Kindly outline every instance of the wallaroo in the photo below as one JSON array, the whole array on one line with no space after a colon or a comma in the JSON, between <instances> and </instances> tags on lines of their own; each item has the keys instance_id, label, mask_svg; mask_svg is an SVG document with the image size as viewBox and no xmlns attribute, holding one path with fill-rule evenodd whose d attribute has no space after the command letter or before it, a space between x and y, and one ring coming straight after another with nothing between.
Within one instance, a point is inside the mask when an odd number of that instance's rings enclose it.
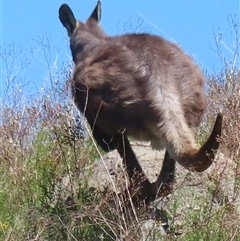
<instances>
[{"instance_id":1,"label":"wallaroo","mask_svg":"<svg viewBox=\"0 0 240 241\"><path fill-rule=\"evenodd\" d=\"M222 125L222 113L218 114L211 134L203 146L198 149L191 127L197 127L200 123L207 106L207 97L204 90L205 77L193 60L175 44L168 41L161 37L148 34L128 34L111 37L105 33L99 24L101 16L101 2L99 1L89 18L84 22L77 21L72 11L68 5L64 4L59 8L59 18L63 25L67 29L70 40L70 46L75 67L72 79L72 91L75 103L79 109L85 116L92 130L94 138L100 147L105 151L117 149L125 164L131 183L136 189L132 194L136 200L142 200L151 201L158 195L171 191L174 178L175 166L175 161L184 167L192 171L202 172L208 168L212 163L219 145L218 139L221 135ZM150 141L152 148L160 150L166 148L162 169L155 183L150 183L146 177L130 145L128 138L130 136L138 140Z\"/></svg>"}]
</instances>

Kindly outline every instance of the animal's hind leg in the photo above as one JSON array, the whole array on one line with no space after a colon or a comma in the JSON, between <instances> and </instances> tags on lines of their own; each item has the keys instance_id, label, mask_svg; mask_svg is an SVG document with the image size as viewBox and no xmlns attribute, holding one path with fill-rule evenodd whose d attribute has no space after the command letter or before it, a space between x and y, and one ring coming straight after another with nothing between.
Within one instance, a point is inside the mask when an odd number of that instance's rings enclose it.
<instances>
[{"instance_id":1,"label":"animal's hind leg","mask_svg":"<svg viewBox=\"0 0 240 241\"><path fill-rule=\"evenodd\" d=\"M107 134L96 126L92 127L91 123L89 122L93 132L93 136L99 146L106 152L108 152L112 150L117 149L124 162L126 166L127 173L130 180L130 187L129 189L133 200L139 200L141 201L149 196L152 196L150 192L152 185L147 178L144 173L132 149L127 137L123 135L117 135L113 137ZM136 192L135 188L139 189Z\"/></svg>"},{"instance_id":2,"label":"animal's hind leg","mask_svg":"<svg viewBox=\"0 0 240 241\"><path fill-rule=\"evenodd\" d=\"M191 163L192 159L185 159L185 155L191 156L195 155L198 151L194 137L192 131L188 125L184 115L184 111L179 98L177 94L165 91L164 99L160 92L159 93L153 105L156 113L160 113L159 118L159 123L157 123L153 126L150 126L150 130L154 137L152 140L152 147L159 149L163 147L161 145L163 142L166 147L168 154L176 161L180 164L187 168L194 166L194 163Z\"/></svg>"},{"instance_id":3,"label":"animal's hind leg","mask_svg":"<svg viewBox=\"0 0 240 241\"><path fill-rule=\"evenodd\" d=\"M96 126L95 126L93 130L93 134L94 138L99 146L106 152L113 150L117 148L120 155L125 163L127 172L130 179L133 198L135 200L143 201L144 199L146 203L154 200L158 196L166 195L171 192L174 179L175 163L174 159L170 157L169 153L166 150L165 156L163 162L161 171L157 180L155 183L150 183L143 171L134 153L127 137L123 135L119 135L114 137L111 137ZM136 188L138 190L132 190Z\"/></svg>"},{"instance_id":4,"label":"animal's hind leg","mask_svg":"<svg viewBox=\"0 0 240 241\"><path fill-rule=\"evenodd\" d=\"M162 168L156 182L153 183L145 182L142 183L142 196L140 196L140 198L144 198L146 204L149 204L149 202L153 201L158 197L162 196L166 196L172 192L175 176L175 166L176 162L175 161L169 154L167 150L166 150L162 165Z\"/></svg>"},{"instance_id":5,"label":"animal's hind leg","mask_svg":"<svg viewBox=\"0 0 240 241\"><path fill-rule=\"evenodd\" d=\"M176 162L175 161L169 154L167 150L166 149L165 155L163 161L162 168L157 180L153 185L156 185L156 196L165 196L171 193L173 188L173 185L175 177L175 166Z\"/></svg>"},{"instance_id":6,"label":"animal's hind leg","mask_svg":"<svg viewBox=\"0 0 240 241\"><path fill-rule=\"evenodd\" d=\"M114 137L114 143L116 144L118 151L124 162L126 166L127 172L130 179L130 187L129 189L132 196L132 200L133 200L135 204L141 201L145 200L146 205L147 204L155 199L158 190L157 187L156 183L150 183L148 179L144 173L134 153L127 137L123 135L119 135Z\"/></svg>"},{"instance_id":7,"label":"animal's hind leg","mask_svg":"<svg viewBox=\"0 0 240 241\"><path fill-rule=\"evenodd\" d=\"M127 172L130 179L134 176L135 173L139 173L145 175L134 153L127 137L123 135L118 135L113 138L113 141L116 147L126 166Z\"/></svg>"},{"instance_id":8,"label":"animal's hind leg","mask_svg":"<svg viewBox=\"0 0 240 241\"><path fill-rule=\"evenodd\" d=\"M106 152L108 152L116 149L116 145L115 144L113 141L113 137L110 135L101 130L98 126L94 124L94 122L91 118L87 118L89 124L91 128L93 136L98 145Z\"/></svg>"},{"instance_id":9,"label":"animal's hind leg","mask_svg":"<svg viewBox=\"0 0 240 241\"><path fill-rule=\"evenodd\" d=\"M113 137L108 135L96 126L95 125L92 131L93 132L93 136L98 145L106 152L108 152L116 149L116 145L113 140Z\"/></svg>"},{"instance_id":10,"label":"animal's hind leg","mask_svg":"<svg viewBox=\"0 0 240 241\"><path fill-rule=\"evenodd\" d=\"M95 126L93 134L95 139L100 146L105 148L107 147L106 142L107 140L111 141L111 148L117 148L120 155L125 163L127 172L130 179L130 187L132 195L133 201L141 201L145 200L146 205L151 201L155 200L156 196L164 196L168 194L172 191L172 186L174 181L175 163L174 159L170 157L169 153L166 151L162 166L162 168L157 180L155 183L150 183L148 179L144 173L135 155L127 137L123 135L119 135L111 138L106 134Z\"/></svg>"}]
</instances>

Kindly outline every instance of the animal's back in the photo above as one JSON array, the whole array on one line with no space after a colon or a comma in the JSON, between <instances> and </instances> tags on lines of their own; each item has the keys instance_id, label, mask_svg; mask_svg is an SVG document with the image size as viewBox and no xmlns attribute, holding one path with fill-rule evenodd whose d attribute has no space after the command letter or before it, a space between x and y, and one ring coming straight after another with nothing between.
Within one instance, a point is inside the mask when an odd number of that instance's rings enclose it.
<instances>
[{"instance_id":1,"label":"animal's back","mask_svg":"<svg viewBox=\"0 0 240 241\"><path fill-rule=\"evenodd\" d=\"M115 37L115 41L119 41L133 51L140 59L144 59L146 61L146 65L150 66L151 75L148 82L150 94L150 96L153 96L155 91L160 88L163 93L169 92L173 94L179 95L179 97L184 109L186 120L190 126L198 126L206 109L207 103L207 99L204 88L205 78L202 72L194 62L192 58L188 55L175 44L168 41L161 37L147 34L132 34Z\"/></svg>"},{"instance_id":2,"label":"animal's back","mask_svg":"<svg viewBox=\"0 0 240 241\"><path fill-rule=\"evenodd\" d=\"M193 62L191 58L187 55L176 45L167 41L161 37L145 34L131 34L112 37L100 41L86 56L84 60L77 65L74 78L77 85L79 84L89 88L88 105L96 107L96 110L91 110L86 114L91 116L95 119L98 112L98 121L104 121L109 120L109 116L116 112L112 118L112 122L117 124L121 127L127 127L138 132L144 125L142 120L151 121L158 121L154 111L153 99L160 91L162 94L162 99L157 100L163 103L166 93L173 96L177 97L181 103L187 121L190 126L197 126L200 122L206 107L206 97L204 91L204 77L198 67ZM86 97L83 93L82 98L78 103L85 103ZM84 75L87 72L87 78L76 81L76 79ZM101 114L98 109L100 104L103 114L101 119ZM86 109L85 104L80 109ZM148 118L144 113L148 112ZM145 115L143 119L142 112ZM126 115L127 119L123 120ZM166 109L166 106L161 107Z\"/></svg>"}]
</instances>

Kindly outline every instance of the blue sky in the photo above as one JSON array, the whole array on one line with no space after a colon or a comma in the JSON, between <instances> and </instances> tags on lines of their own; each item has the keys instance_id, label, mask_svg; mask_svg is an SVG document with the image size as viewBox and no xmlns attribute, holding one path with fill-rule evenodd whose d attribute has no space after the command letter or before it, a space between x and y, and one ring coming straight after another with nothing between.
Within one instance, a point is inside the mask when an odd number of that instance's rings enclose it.
<instances>
[{"instance_id":1,"label":"blue sky","mask_svg":"<svg viewBox=\"0 0 240 241\"><path fill-rule=\"evenodd\" d=\"M240 0L148 0L102 0L102 16L101 25L108 34L114 35L137 30L140 23L140 30L150 32L164 37L181 45L185 51L195 58L202 68L207 69L209 73L222 68L222 64L216 52L216 47L214 41L213 33L221 33L223 36L222 40L224 55L231 60L233 47L233 40L227 17L230 14L239 20L240 4ZM63 63L66 63L70 57L67 34L58 18L58 9L63 2L67 3L72 9L77 19L84 20L89 16L96 4L96 0L57 0L51 1L43 0L39 1L29 0L1 0L1 20L0 24L1 28L1 52L9 50L9 46L19 53L16 62L12 63L11 75L13 76L17 74L28 81L33 84L35 91L47 81L48 71L45 57L49 62L49 68L60 69ZM2 89L4 86L7 72L5 63L1 63ZM47 46L46 57L41 49L39 43L43 42ZM11 58L7 60L11 63Z\"/></svg>"}]
</instances>

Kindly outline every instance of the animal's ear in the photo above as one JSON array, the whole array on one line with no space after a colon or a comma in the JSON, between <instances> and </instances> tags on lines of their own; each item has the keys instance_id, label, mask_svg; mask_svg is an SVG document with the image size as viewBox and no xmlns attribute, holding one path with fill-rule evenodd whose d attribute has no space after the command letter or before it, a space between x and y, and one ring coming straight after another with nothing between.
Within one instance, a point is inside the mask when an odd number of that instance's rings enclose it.
<instances>
[{"instance_id":1,"label":"animal's ear","mask_svg":"<svg viewBox=\"0 0 240 241\"><path fill-rule=\"evenodd\" d=\"M68 5L67 4L63 4L59 9L59 18L64 27L67 29L69 35L70 37L73 33L77 25L77 20L76 20L72 11Z\"/></svg>"},{"instance_id":2,"label":"animal's ear","mask_svg":"<svg viewBox=\"0 0 240 241\"><path fill-rule=\"evenodd\" d=\"M98 1L96 6L91 15L89 18L89 19L93 19L98 22L100 22L101 16L101 1Z\"/></svg>"}]
</instances>

